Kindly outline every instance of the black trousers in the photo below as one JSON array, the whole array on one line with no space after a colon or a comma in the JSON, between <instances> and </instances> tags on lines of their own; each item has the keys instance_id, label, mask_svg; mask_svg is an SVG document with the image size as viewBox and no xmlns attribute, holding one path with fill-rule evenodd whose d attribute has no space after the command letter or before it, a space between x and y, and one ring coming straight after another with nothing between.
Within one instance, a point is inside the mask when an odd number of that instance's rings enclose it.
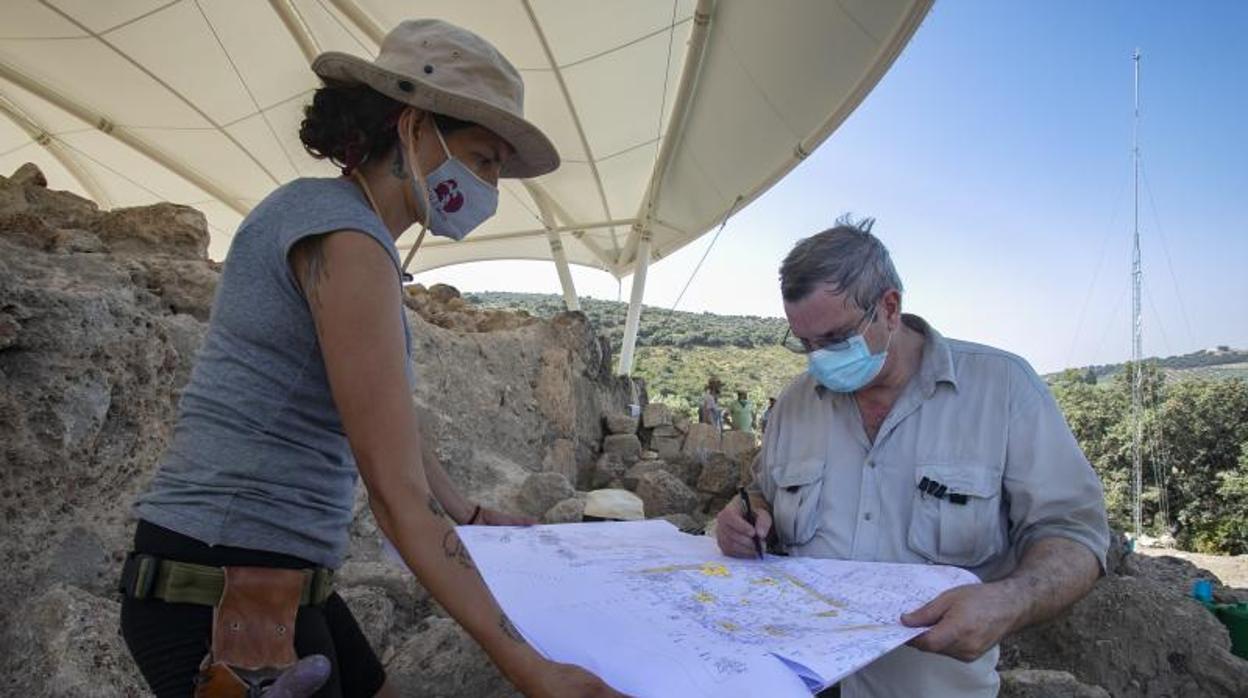
<instances>
[{"instance_id":1,"label":"black trousers","mask_svg":"<svg viewBox=\"0 0 1248 698\"><path fill-rule=\"evenodd\" d=\"M182 698L193 695L195 676L210 646L213 610L210 606L168 603L158 600L135 600L128 597L122 601L121 626L123 638L149 686L158 698ZM304 606L298 610L294 639L296 652L300 657L320 653L332 661L332 676L314 698L371 697L379 691L385 680L384 669L344 601L335 592L320 607ZM294 569L316 567L313 563L294 557L270 552L210 545L141 520L135 534L134 551L176 561L213 566L255 566Z\"/></svg>"}]
</instances>

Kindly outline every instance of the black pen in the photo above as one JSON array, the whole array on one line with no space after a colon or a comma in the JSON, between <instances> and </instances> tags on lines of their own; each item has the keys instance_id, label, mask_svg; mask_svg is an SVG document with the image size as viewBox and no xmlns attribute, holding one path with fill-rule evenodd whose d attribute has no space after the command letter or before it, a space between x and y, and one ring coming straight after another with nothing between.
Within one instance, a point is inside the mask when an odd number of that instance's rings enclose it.
<instances>
[{"instance_id":1,"label":"black pen","mask_svg":"<svg viewBox=\"0 0 1248 698\"><path fill-rule=\"evenodd\" d=\"M756 524L756 517L754 513L747 493L745 487L739 487L739 494L744 506L744 518L753 528ZM753 539L759 560L764 558L763 550L762 543L755 528L753 535Z\"/></svg>"}]
</instances>

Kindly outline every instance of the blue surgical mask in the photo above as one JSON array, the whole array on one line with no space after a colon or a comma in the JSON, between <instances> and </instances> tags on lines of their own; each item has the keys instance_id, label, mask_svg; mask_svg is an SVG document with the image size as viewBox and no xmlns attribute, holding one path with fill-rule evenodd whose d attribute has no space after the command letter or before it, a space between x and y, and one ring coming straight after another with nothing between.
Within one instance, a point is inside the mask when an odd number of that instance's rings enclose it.
<instances>
[{"instance_id":1,"label":"blue surgical mask","mask_svg":"<svg viewBox=\"0 0 1248 698\"><path fill-rule=\"evenodd\" d=\"M423 178L428 212L427 226L434 235L461 240L485 221L494 215L497 210L499 197L498 189L480 178L460 160L451 155L439 130L434 124L434 131L446 156L446 160ZM414 186L420 187L420 183L414 181ZM421 191L415 193L420 197ZM413 156L410 161L416 162Z\"/></svg>"},{"instance_id":2,"label":"blue surgical mask","mask_svg":"<svg viewBox=\"0 0 1248 698\"><path fill-rule=\"evenodd\" d=\"M832 391L842 393L851 393L861 389L872 381L881 371L887 356L888 344L879 354L872 354L863 335L856 334L844 342L831 347L826 347L815 350L808 355L808 371L821 385ZM887 343L891 344L892 332Z\"/></svg>"}]
</instances>

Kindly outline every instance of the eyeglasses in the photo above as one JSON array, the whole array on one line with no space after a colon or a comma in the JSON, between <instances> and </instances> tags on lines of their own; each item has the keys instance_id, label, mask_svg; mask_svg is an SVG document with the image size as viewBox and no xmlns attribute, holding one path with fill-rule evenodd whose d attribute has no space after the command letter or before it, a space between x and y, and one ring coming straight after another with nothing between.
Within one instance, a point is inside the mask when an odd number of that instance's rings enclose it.
<instances>
[{"instance_id":1,"label":"eyeglasses","mask_svg":"<svg viewBox=\"0 0 1248 698\"><path fill-rule=\"evenodd\" d=\"M821 349L829 349L836 350L845 348L850 339L861 332L875 317L875 311L877 306L873 304L855 326L849 331L836 334L825 335L814 340L806 340L793 335L791 327L787 328L780 345L794 353L805 355Z\"/></svg>"}]
</instances>

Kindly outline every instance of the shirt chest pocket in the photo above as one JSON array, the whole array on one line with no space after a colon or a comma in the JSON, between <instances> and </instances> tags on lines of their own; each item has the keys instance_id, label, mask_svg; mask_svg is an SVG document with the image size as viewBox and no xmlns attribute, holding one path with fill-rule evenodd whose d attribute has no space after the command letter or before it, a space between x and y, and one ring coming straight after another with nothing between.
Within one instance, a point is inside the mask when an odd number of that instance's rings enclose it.
<instances>
[{"instance_id":1,"label":"shirt chest pocket","mask_svg":"<svg viewBox=\"0 0 1248 698\"><path fill-rule=\"evenodd\" d=\"M774 526L781 542L788 546L805 544L813 538L819 523L819 504L824 473L824 463L822 459L809 459L790 462L773 474L776 488L772 505Z\"/></svg>"},{"instance_id":2,"label":"shirt chest pocket","mask_svg":"<svg viewBox=\"0 0 1248 698\"><path fill-rule=\"evenodd\" d=\"M932 562L963 567L976 567L1005 551L1006 528L1002 521L1002 475L999 471L976 465L929 465L916 467L912 511L908 534L908 545L913 551Z\"/></svg>"}]
</instances>

